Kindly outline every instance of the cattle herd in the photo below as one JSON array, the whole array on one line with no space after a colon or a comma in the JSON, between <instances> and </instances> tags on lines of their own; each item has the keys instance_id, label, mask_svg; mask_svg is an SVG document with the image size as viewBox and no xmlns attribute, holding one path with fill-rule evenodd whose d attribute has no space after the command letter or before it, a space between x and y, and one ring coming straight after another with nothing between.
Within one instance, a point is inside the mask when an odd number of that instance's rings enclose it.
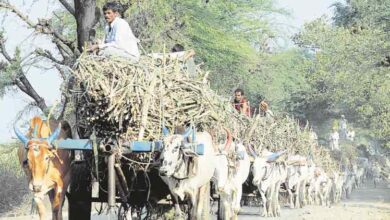
<instances>
[{"instance_id":1,"label":"cattle herd","mask_svg":"<svg viewBox=\"0 0 390 220\"><path fill-rule=\"evenodd\" d=\"M222 143L216 143L211 134L205 131L198 132L190 126L183 134L173 134L166 132L163 139L163 146L159 158L158 175L168 186L174 206L175 218L186 216L190 219L209 219L211 210L211 194L217 194L219 199L218 214L218 219L237 219L240 211L243 198L243 185L250 185L255 189L252 193L259 196L260 204L260 212L262 217L276 217L281 215L281 201L287 201L289 208L301 208L306 205L316 204L326 206L340 202L340 198L348 198L354 188L358 187L368 179L373 179L376 186L380 177L380 168L376 165L371 164L367 158L357 157L347 165L343 165L337 170L326 170L316 164L311 156L285 151L273 152L263 149L260 153L256 153L249 147L233 138L229 131L225 128L226 138ZM61 134L59 128L50 135L40 118L33 118L29 136L25 136L15 127L15 132L24 145L19 152L20 161L27 175L31 189L34 193L34 199L38 205L41 219L46 218L42 200L44 194L48 193L52 203L53 219L62 219L61 208L64 198L64 192L69 182L69 173L65 172L69 164L69 154L61 150L53 150L52 143L54 139L71 135L67 125L63 123ZM192 148L182 147L195 142L203 145L203 154L196 154ZM185 211L181 205L186 200L189 205ZM56 128L55 124L52 129Z\"/></svg>"},{"instance_id":2,"label":"cattle herd","mask_svg":"<svg viewBox=\"0 0 390 220\"><path fill-rule=\"evenodd\" d=\"M262 217L276 217L281 215L281 204L282 196L281 191L287 191L287 200L290 208L301 208L306 205L320 205L327 206L340 202L341 198L349 198L352 190L360 186L370 175L376 182L379 175L378 167L369 163L368 159L359 157L349 164L341 167L341 169L325 171L322 167L315 164L312 159L305 155L294 154L288 155L287 151L271 152L264 150L258 155L253 155L250 150L241 143L233 141L228 133L226 143L214 145L211 136L206 132L196 133L197 140L205 145L205 154L194 157L192 167L187 167L186 158L191 153L180 150L180 146L187 141L188 134L167 136L164 140L164 146L161 156L162 164L160 168L160 173L163 179L167 183L176 203L185 198L189 198L193 204L190 215L197 219L207 219L210 210L209 183L212 182L220 198L219 219L237 219L241 206L243 184L250 179L250 183L257 188L256 194L260 194L261 206L260 211ZM184 179L179 178L190 168L193 172L189 177ZM175 215L182 215L179 205L175 207Z\"/></svg>"}]
</instances>

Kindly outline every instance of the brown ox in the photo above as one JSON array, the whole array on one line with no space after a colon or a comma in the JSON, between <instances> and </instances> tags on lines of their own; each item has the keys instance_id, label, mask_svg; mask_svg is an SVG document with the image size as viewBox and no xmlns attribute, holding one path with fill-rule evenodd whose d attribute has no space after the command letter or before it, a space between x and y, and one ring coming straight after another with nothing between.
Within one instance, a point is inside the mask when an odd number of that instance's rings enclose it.
<instances>
[{"instance_id":1,"label":"brown ox","mask_svg":"<svg viewBox=\"0 0 390 220\"><path fill-rule=\"evenodd\" d=\"M31 121L31 127L28 135L26 136L20 132L16 127L15 132L19 139L23 142L24 146L21 146L18 151L19 160L28 178L29 187L34 193L34 200L37 204L40 220L47 219L43 199L44 195L48 193L52 207L52 219L62 219L62 207L68 185L70 181L70 151L53 149L52 142L57 139L70 138L71 136L71 132L69 124L65 122L62 123L62 127L59 122L52 120L49 122L50 126L40 118L35 116ZM50 134L52 128L57 128L51 135Z\"/></svg>"}]
</instances>

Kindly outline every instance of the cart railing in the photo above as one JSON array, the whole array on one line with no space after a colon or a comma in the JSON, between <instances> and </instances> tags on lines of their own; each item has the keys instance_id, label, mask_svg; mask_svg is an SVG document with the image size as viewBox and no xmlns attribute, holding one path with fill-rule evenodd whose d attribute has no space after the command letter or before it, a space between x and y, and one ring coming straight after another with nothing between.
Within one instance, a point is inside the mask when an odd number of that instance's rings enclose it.
<instances>
[{"instance_id":1,"label":"cart railing","mask_svg":"<svg viewBox=\"0 0 390 220\"><path fill-rule=\"evenodd\" d=\"M123 143L122 146L123 153L151 152L156 151L160 152L163 147L163 142L159 140L157 141L131 141ZM62 140L57 140L54 144L58 149L75 150L93 150L93 141L89 139L66 139ZM204 155L204 145L195 143L188 143L182 146L182 147L193 151L199 155Z\"/></svg>"}]
</instances>

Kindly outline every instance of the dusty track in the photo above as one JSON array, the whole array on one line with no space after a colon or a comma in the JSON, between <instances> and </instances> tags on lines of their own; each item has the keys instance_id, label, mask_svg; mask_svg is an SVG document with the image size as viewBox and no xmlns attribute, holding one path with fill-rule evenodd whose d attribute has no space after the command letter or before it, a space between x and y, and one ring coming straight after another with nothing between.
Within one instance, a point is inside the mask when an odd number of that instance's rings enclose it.
<instances>
[{"instance_id":1,"label":"dusty track","mask_svg":"<svg viewBox=\"0 0 390 220\"><path fill-rule=\"evenodd\" d=\"M333 220L344 219L351 220L349 219L366 220L390 220L390 188L383 184L374 189L372 184L368 184L363 186L359 189L354 190L350 199L344 200L339 204L330 207L316 206L308 206L301 209L296 209L282 208L282 216L279 218L268 218L271 219L306 220ZM239 219L246 220L251 220L260 219L260 211L258 207L244 207L239 216ZM27 220L38 219L38 216L22 216L20 217L14 217L0 218L0 220ZM109 219L108 216L92 214L94 220L98 220ZM68 219L67 217L67 213L64 213L64 220ZM216 215L211 218L216 220Z\"/></svg>"},{"instance_id":2,"label":"dusty track","mask_svg":"<svg viewBox=\"0 0 390 220\"><path fill-rule=\"evenodd\" d=\"M374 189L372 184L367 184L358 189L355 189L352 194L350 199L341 201L341 203L330 207L316 206L308 206L301 209L295 209L283 208L281 214L283 215L279 218L270 218L268 219L309 220L326 220L349 219L358 220L386 220L390 219L390 189L383 184ZM245 220L259 219L259 208L245 207L239 218Z\"/></svg>"}]
</instances>

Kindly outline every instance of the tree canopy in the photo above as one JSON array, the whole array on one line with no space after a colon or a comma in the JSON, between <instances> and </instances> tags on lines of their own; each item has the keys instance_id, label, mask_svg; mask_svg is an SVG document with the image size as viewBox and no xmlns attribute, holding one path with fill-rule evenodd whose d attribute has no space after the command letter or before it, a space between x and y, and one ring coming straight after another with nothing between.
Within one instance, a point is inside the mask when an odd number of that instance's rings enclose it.
<instances>
[{"instance_id":1,"label":"tree canopy","mask_svg":"<svg viewBox=\"0 0 390 220\"><path fill-rule=\"evenodd\" d=\"M305 29L296 36L295 41L300 47L311 53L310 64L306 73L306 79L311 88L304 92L313 111L320 112L324 115L348 114L349 119L362 127L370 130L372 135L388 142L390 133L390 98L390 65L389 61L390 49L390 38L388 26L390 17L389 10L390 6L388 1L373 1L351 0L344 5L340 3L335 4L335 15L333 19L333 24L328 23L325 18L320 18L305 25Z\"/></svg>"},{"instance_id":2,"label":"tree canopy","mask_svg":"<svg viewBox=\"0 0 390 220\"><path fill-rule=\"evenodd\" d=\"M389 1L375 0L348 0L344 3L333 4L335 11L331 24L324 16L306 24L302 31L293 38L297 48L269 50L269 41L284 37L283 30L278 29L272 19L276 16L284 16L288 14L284 9L280 8L271 0L253 0L247 1L237 0L225 1L161 0L140 1L120 0L125 9L124 16L141 42L141 50L145 53L169 51L172 46L177 43L184 45L186 49L195 49L197 63L210 72L210 84L219 94L230 96L233 90L239 87L243 89L254 107L262 98L271 103L273 110L292 114L297 117L319 123L323 120L338 118L342 114L346 114L348 120L363 128L371 131L371 135L378 137L385 142L389 142L390 126L390 82L390 37L389 32L390 8ZM53 15L51 19L30 20L23 9L18 8L7 1L0 0L0 9L14 14L38 34L47 35L56 49L51 51L41 48L35 49L30 56L40 57L51 63L65 80L87 41L92 39L95 32L97 38L102 37L104 24L101 9L107 0L57 0L60 7ZM33 88L26 77L29 73L27 60L19 54L26 48L16 48L16 52L11 53L6 50L7 30L0 32L0 50L3 59L0 63L0 95L4 95L8 88L17 88L31 97L39 108L43 111L47 108L46 102ZM65 96L63 103L68 102Z\"/></svg>"}]
</instances>

